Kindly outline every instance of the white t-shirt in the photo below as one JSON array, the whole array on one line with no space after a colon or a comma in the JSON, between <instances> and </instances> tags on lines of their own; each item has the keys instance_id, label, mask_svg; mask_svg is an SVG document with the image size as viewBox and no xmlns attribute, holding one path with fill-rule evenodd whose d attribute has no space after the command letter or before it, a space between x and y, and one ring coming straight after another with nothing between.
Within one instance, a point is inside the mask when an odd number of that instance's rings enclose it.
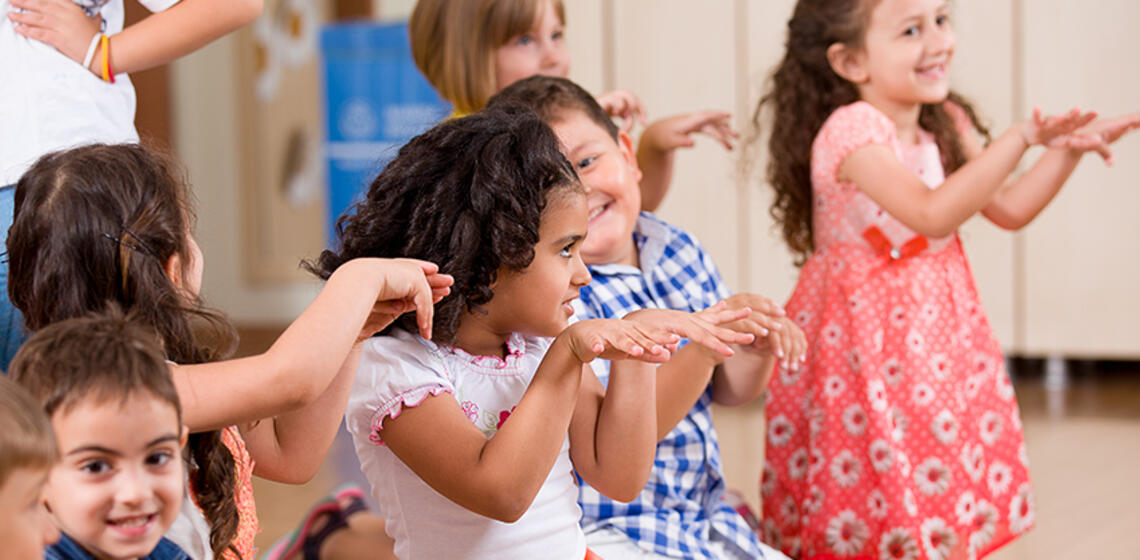
<instances>
[{"instance_id":1,"label":"white t-shirt","mask_svg":"<svg viewBox=\"0 0 1140 560\"><path fill-rule=\"evenodd\" d=\"M472 356L461 350L438 346L419 337L397 330L393 336L375 337L366 342L346 415L346 425L352 434L360 463L385 516L387 533L396 540L395 553L401 560L490 558L530 560L535 558L579 560L585 556L585 538L579 526L580 513L567 436L552 470L527 512L516 523L507 524L476 514L436 492L383 445L381 423L387 417L396 418L404 407L416 406L429 396L449 392L474 425L491 438L521 399L551 341L512 335L507 345L510 352L507 358Z\"/></svg>"},{"instance_id":2,"label":"white t-shirt","mask_svg":"<svg viewBox=\"0 0 1140 560\"><path fill-rule=\"evenodd\" d=\"M12 22L6 15L12 8L8 0L0 0L0 133L0 186L14 184L35 160L49 152L94 142L112 143L137 142L138 138L134 125L136 101L134 88L126 74L116 75L114 84L105 82L49 45L16 34ZM124 18L123 0L84 0L78 3L100 12L105 22L104 34L112 35L122 30ZM178 0L137 0L151 11L161 11L175 4Z\"/></svg>"}]
</instances>

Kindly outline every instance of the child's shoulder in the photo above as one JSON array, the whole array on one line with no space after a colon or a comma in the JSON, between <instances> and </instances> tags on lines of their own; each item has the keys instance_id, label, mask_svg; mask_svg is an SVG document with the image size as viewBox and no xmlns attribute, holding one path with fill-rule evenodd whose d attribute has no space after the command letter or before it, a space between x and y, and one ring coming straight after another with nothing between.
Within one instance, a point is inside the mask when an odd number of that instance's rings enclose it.
<instances>
[{"instance_id":1,"label":"child's shoulder","mask_svg":"<svg viewBox=\"0 0 1140 560\"><path fill-rule=\"evenodd\" d=\"M649 212L642 211L639 215L634 233L635 237L640 235L643 239L656 241L666 245L694 246L700 249L700 243L695 235L680 227L668 222Z\"/></svg>"},{"instance_id":2,"label":"child's shoulder","mask_svg":"<svg viewBox=\"0 0 1140 560\"><path fill-rule=\"evenodd\" d=\"M838 108L831 113L822 126L817 137L817 143L822 139L833 142L842 140L844 136L856 135L860 133L894 134L895 128L893 121L871 103L864 101L857 101Z\"/></svg>"}]
</instances>

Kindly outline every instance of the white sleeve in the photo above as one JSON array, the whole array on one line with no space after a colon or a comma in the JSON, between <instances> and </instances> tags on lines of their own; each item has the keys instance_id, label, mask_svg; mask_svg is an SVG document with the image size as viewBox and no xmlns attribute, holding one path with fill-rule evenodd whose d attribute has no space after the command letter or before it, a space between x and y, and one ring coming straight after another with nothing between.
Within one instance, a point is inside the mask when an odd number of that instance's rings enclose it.
<instances>
[{"instance_id":1,"label":"white sleeve","mask_svg":"<svg viewBox=\"0 0 1140 560\"><path fill-rule=\"evenodd\" d=\"M374 337L365 342L346 414L347 427L352 434L367 434L368 441L382 445L380 433L385 418L396 418L405 406L413 407L419 405L425 398L446 392L454 394L454 385L440 357L432 353L419 337L397 330L393 336Z\"/></svg>"},{"instance_id":2,"label":"white sleeve","mask_svg":"<svg viewBox=\"0 0 1140 560\"><path fill-rule=\"evenodd\" d=\"M139 3L152 12L159 12L168 9L180 0L138 0Z\"/></svg>"}]
</instances>

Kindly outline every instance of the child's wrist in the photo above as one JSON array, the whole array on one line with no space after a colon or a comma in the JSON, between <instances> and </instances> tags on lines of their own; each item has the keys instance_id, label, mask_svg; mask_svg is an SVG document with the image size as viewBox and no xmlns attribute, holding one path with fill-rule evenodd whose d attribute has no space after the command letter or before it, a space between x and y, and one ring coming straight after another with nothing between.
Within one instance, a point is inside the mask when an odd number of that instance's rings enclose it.
<instances>
[{"instance_id":1,"label":"child's wrist","mask_svg":"<svg viewBox=\"0 0 1140 560\"><path fill-rule=\"evenodd\" d=\"M1024 121L1017 123L1014 127L1020 140L1025 144L1026 150L1037 143L1033 137L1035 134L1030 130L1031 126L1030 121Z\"/></svg>"}]
</instances>

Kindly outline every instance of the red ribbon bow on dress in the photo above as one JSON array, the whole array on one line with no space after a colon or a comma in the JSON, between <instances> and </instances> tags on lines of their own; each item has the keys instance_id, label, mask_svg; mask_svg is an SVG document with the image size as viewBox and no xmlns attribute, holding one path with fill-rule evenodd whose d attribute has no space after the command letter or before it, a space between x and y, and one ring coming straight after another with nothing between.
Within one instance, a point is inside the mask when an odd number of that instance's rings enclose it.
<instances>
[{"instance_id":1,"label":"red ribbon bow on dress","mask_svg":"<svg viewBox=\"0 0 1140 560\"><path fill-rule=\"evenodd\" d=\"M877 226L872 225L863 231L862 236L876 252L888 256L893 260L915 256L929 247L928 239L921 235L916 235L901 245L896 247Z\"/></svg>"}]
</instances>

